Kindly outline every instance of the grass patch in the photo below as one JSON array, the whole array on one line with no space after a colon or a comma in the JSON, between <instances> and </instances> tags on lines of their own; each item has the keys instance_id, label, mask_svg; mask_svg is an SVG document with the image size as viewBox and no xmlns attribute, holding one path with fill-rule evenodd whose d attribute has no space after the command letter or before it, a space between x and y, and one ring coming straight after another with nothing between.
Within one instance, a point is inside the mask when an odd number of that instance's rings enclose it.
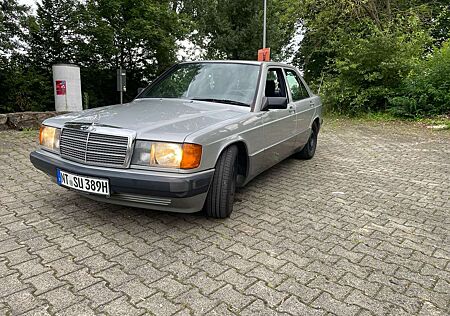
<instances>
[{"instance_id":1,"label":"grass patch","mask_svg":"<svg viewBox=\"0 0 450 316\"><path fill-rule=\"evenodd\" d=\"M438 116L440 117L430 118L423 118L417 119L418 122L429 127L434 127L443 130L450 130L450 117L448 116Z\"/></svg>"},{"instance_id":2,"label":"grass patch","mask_svg":"<svg viewBox=\"0 0 450 316\"><path fill-rule=\"evenodd\" d=\"M366 113L355 116L351 116L347 115L328 112L324 114L324 118L328 124L333 125L339 124L337 123L347 121L372 122L377 122L381 123L388 122L418 123L420 125L431 129L442 130L450 130L450 115L431 117L405 118L395 116L389 113L384 112Z\"/></svg>"}]
</instances>

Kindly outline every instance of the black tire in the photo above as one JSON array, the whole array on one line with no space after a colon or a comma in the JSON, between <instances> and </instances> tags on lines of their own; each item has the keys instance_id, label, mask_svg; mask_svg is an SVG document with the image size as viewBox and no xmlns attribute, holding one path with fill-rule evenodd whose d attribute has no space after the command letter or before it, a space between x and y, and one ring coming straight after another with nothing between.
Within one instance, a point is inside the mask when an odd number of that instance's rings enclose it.
<instances>
[{"instance_id":1,"label":"black tire","mask_svg":"<svg viewBox=\"0 0 450 316\"><path fill-rule=\"evenodd\" d=\"M224 218L229 217L233 209L233 205L236 188L237 168L237 162L238 150L237 146L232 145L224 150L220 156L216 164L216 167L212 182L205 203L204 210L208 217L217 218Z\"/></svg>"},{"instance_id":2,"label":"black tire","mask_svg":"<svg viewBox=\"0 0 450 316\"><path fill-rule=\"evenodd\" d=\"M310 136L307 142L301 150L297 153L295 155L298 159L308 160L313 158L316 150L319 129L316 123L315 122L312 126Z\"/></svg>"}]
</instances>

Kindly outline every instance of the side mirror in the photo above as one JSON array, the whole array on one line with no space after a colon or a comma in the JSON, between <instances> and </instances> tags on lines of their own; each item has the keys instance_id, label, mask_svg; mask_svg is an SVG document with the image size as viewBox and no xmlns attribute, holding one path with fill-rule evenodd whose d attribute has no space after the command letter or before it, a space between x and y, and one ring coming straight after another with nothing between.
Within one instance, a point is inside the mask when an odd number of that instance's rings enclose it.
<instances>
[{"instance_id":1,"label":"side mirror","mask_svg":"<svg viewBox=\"0 0 450 316\"><path fill-rule=\"evenodd\" d=\"M287 107L288 102L286 97L264 97L263 101L263 105L261 109L261 111L266 111L272 109L286 109Z\"/></svg>"},{"instance_id":2,"label":"side mirror","mask_svg":"<svg viewBox=\"0 0 450 316\"><path fill-rule=\"evenodd\" d=\"M146 89L145 88L141 88L143 87L137 89L137 93L138 95L141 94L142 91Z\"/></svg>"}]
</instances>

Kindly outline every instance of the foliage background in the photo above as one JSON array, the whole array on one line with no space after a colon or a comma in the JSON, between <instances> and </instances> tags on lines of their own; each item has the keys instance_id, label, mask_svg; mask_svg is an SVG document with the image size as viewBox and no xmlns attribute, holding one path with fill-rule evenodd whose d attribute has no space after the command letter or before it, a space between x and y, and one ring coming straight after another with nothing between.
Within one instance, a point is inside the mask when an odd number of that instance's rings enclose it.
<instances>
[{"instance_id":1,"label":"foliage background","mask_svg":"<svg viewBox=\"0 0 450 316\"><path fill-rule=\"evenodd\" d=\"M177 52L188 42L193 44L203 53L193 58L224 59L256 59L256 52L261 47L262 0L83 0L41 0L34 11L14 0L0 0L0 112L36 110L52 110L54 106L51 65L57 63L75 63L81 66L84 107L94 107L117 103L116 70L121 64L127 71L127 91L124 100L131 100L139 87L143 87L177 60ZM274 60L291 62L303 70L305 78L323 98L327 111L352 115L383 112L405 117L417 117L450 114L450 43L450 4L445 0L268 0L268 42ZM293 44L298 40L300 31L302 40L300 45Z\"/></svg>"}]
</instances>

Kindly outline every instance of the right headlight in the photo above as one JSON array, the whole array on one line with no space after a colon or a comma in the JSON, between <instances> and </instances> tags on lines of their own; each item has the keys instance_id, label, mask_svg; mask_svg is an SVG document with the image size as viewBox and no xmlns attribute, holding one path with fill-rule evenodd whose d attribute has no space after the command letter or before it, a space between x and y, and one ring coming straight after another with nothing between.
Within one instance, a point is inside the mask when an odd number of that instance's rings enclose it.
<instances>
[{"instance_id":1,"label":"right headlight","mask_svg":"<svg viewBox=\"0 0 450 316\"><path fill-rule=\"evenodd\" d=\"M197 168L200 164L202 153L202 146L197 144L187 144L158 142L144 141L138 141L136 142L132 160L132 164L156 167L171 168L190 169Z\"/></svg>"},{"instance_id":2,"label":"right headlight","mask_svg":"<svg viewBox=\"0 0 450 316\"><path fill-rule=\"evenodd\" d=\"M48 126L42 125L40 129L39 140L40 144L43 148L51 150L57 152L59 152L59 143L60 139L61 129Z\"/></svg>"}]
</instances>

